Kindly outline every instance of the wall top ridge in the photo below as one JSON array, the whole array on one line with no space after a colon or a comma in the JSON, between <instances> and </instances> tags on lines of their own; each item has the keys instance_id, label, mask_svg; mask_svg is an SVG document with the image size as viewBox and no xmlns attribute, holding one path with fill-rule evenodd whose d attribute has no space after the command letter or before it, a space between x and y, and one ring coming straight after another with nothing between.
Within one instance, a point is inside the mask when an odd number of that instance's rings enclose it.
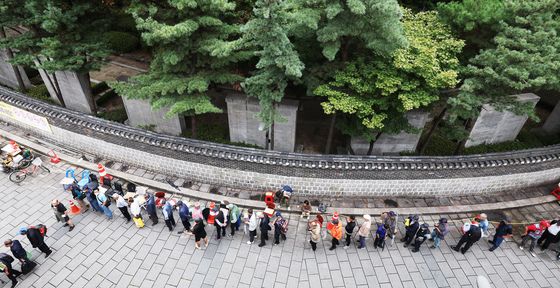
<instances>
[{"instance_id":1,"label":"wall top ridge","mask_svg":"<svg viewBox=\"0 0 560 288\"><path fill-rule=\"evenodd\" d=\"M51 125L60 126L83 134L85 129L119 138L123 140L189 154L225 160L260 164L281 167L292 167L312 169L349 171L354 170L372 171L377 170L447 170L468 169L513 166L520 166L545 162L560 161L560 144L539 148L499 153L458 156L368 156L346 155L329 155L290 153L233 146L174 136L165 135L128 126L39 101L25 95L0 86L0 101L48 118Z\"/></svg>"}]
</instances>

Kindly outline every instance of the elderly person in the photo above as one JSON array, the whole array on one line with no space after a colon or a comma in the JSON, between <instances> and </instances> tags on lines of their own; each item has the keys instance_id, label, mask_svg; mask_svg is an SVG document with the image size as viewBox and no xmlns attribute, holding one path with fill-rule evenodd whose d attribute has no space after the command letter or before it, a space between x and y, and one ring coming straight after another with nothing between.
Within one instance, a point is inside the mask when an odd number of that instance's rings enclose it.
<instances>
[{"instance_id":1,"label":"elderly person","mask_svg":"<svg viewBox=\"0 0 560 288\"><path fill-rule=\"evenodd\" d=\"M117 193L116 193L112 195L112 196L116 203L117 208L121 211L122 215L127 219L127 223L131 221L131 216L128 211L128 202L124 199L125 198Z\"/></svg>"},{"instance_id":2,"label":"elderly person","mask_svg":"<svg viewBox=\"0 0 560 288\"><path fill-rule=\"evenodd\" d=\"M358 248L359 249L364 249L365 247L365 240L368 236L370 232L371 226L371 216L366 214L367 215L363 215L364 220L365 220L360 227L358 231L359 240L360 244Z\"/></svg>"},{"instance_id":3,"label":"elderly person","mask_svg":"<svg viewBox=\"0 0 560 288\"><path fill-rule=\"evenodd\" d=\"M58 222L65 222L64 227L69 226L69 231L73 230L75 226L68 215L66 207L56 199L53 199L51 203L51 208L52 208L56 218Z\"/></svg>"},{"instance_id":4,"label":"elderly person","mask_svg":"<svg viewBox=\"0 0 560 288\"><path fill-rule=\"evenodd\" d=\"M311 235L310 243L313 251L316 251L317 245L321 238L321 226L317 220L312 220L314 221L309 222L309 226L308 229Z\"/></svg>"}]
</instances>

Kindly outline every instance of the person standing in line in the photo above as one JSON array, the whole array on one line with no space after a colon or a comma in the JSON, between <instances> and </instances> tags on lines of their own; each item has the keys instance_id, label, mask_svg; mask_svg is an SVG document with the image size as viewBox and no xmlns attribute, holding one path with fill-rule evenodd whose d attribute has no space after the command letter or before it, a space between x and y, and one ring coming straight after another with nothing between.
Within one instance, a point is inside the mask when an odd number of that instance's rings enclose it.
<instances>
[{"instance_id":1,"label":"person standing in line","mask_svg":"<svg viewBox=\"0 0 560 288\"><path fill-rule=\"evenodd\" d=\"M220 240L223 235L224 238L226 233L225 231L227 223L227 212L222 208L220 208L217 213L216 217L215 218L215 225L217 233L217 240Z\"/></svg>"},{"instance_id":2,"label":"person standing in line","mask_svg":"<svg viewBox=\"0 0 560 288\"><path fill-rule=\"evenodd\" d=\"M215 225L215 219L218 214L219 210L216 206L214 202L210 202L209 205L210 206L202 211L203 215L207 221L207 224L210 225ZM208 215L205 215L205 210L208 209Z\"/></svg>"},{"instance_id":3,"label":"person standing in line","mask_svg":"<svg viewBox=\"0 0 560 288\"><path fill-rule=\"evenodd\" d=\"M204 219L202 212L201 206L200 202L196 202L194 203L194 207L192 210L192 217L195 222L198 219Z\"/></svg>"},{"instance_id":4,"label":"person standing in line","mask_svg":"<svg viewBox=\"0 0 560 288\"><path fill-rule=\"evenodd\" d=\"M537 244L541 247L541 251L543 251L547 249L551 243L555 243L559 241L560 239L560 221L556 220L552 220L550 224L551 224L539 239L538 238Z\"/></svg>"},{"instance_id":5,"label":"person standing in line","mask_svg":"<svg viewBox=\"0 0 560 288\"><path fill-rule=\"evenodd\" d=\"M173 231L173 229L176 225L173 215L173 208L169 202L165 200L162 200L162 204L164 204L162 210L163 217L166 224L169 229L169 231Z\"/></svg>"},{"instance_id":6,"label":"person standing in line","mask_svg":"<svg viewBox=\"0 0 560 288\"><path fill-rule=\"evenodd\" d=\"M131 221L131 216L128 210L128 203L123 197L117 193L116 193L112 195L112 196L116 203L117 208L121 211L122 215L127 219L127 223Z\"/></svg>"},{"instance_id":7,"label":"person standing in line","mask_svg":"<svg viewBox=\"0 0 560 288\"><path fill-rule=\"evenodd\" d=\"M179 217L184 227L183 231L178 232L178 234L184 233L189 231L191 227L190 222L190 212L188 206L180 200L178 202L177 200L177 205L179 212Z\"/></svg>"},{"instance_id":8,"label":"person standing in line","mask_svg":"<svg viewBox=\"0 0 560 288\"><path fill-rule=\"evenodd\" d=\"M489 222L487 218L487 214L483 213L477 216L477 217L479 221L479 225L481 229L482 233L482 237L489 237L488 229L489 227Z\"/></svg>"},{"instance_id":9,"label":"person standing in line","mask_svg":"<svg viewBox=\"0 0 560 288\"><path fill-rule=\"evenodd\" d=\"M109 207L111 203L110 198L109 200L105 194L106 193L100 193L98 190L96 194L98 202L103 212L108 219L108 220L112 220L113 219L113 215L111 209L109 209Z\"/></svg>"},{"instance_id":10,"label":"person standing in line","mask_svg":"<svg viewBox=\"0 0 560 288\"><path fill-rule=\"evenodd\" d=\"M193 228L192 227L192 232L195 236L195 248L197 249L201 249L200 244L200 240L204 240L205 244L205 247L207 247L209 242L206 231L205 230L205 225L203 219L199 219L201 218L195 220L195 224Z\"/></svg>"},{"instance_id":11,"label":"person standing in line","mask_svg":"<svg viewBox=\"0 0 560 288\"><path fill-rule=\"evenodd\" d=\"M488 242L493 245L492 246L489 250L489 251L493 251L498 248L505 239L503 238L508 238L512 236L513 232L512 227L513 226L508 223L508 219L503 219L496 228L496 229L493 240L488 240Z\"/></svg>"},{"instance_id":12,"label":"person standing in line","mask_svg":"<svg viewBox=\"0 0 560 288\"><path fill-rule=\"evenodd\" d=\"M311 235L310 239L310 243L313 251L316 251L317 247L317 243L320 241L321 237L321 225L320 227L318 220L314 220L310 222L309 221L309 225L308 230L309 230Z\"/></svg>"},{"instance_id":13,"label":"person standing in line","mask_svg":"<svg viewBox=\"0 0 560 288\"><path fill-rule=\"evenodd\" d=\"M328 230L332 237L331 243L332 241L331 247L328 249L331 251L335 249L339 243L339 242L342 237L342 225L339 221L339 216L337 212L334 212L333 216L331 220L332 221L327 224L327 230Z\"/></svg>"},{"instance_id":14,"label":"person standing in line","mask_svg":"<svg viewBox=\"0 0 560 288\"><path fill-rule=\"evenodd\" d=\"M435 226L431 234L431 239L429 239L435 243L429 248L436 249L434 248L439 248L441 242L447 234L449 231L447 223L448 222L446 218L441 218L435 225Z\"/></svg>"},{"instance_id":15,"label":"person standing in line","mask_svg":"<svg viewBox=\"0 0 560 288\"><path fill-rule=\"evenodd\" d=\"M366 214L367 215L363 215L364 221L358 230L359 242L360 243L358 249L364 249L365 247L365 240L368 236L370 232L371 226L371 216Z\"/></svg>"},{"instance_id":16,"label":"person standing in line","mask_svg":"<svg viewBox=\"0 0 560 288\"><path fill-rule=\"evenodd\" d=\"M135 218L139 218L142 219L141 210L140 203L139 205L139 200L136 198L129 198L130 210L131 216Z\"/></svg>"},{"instance_id":17,"label":"person standing in line","mask_svg":"<svg viewBox=\"0 0 560 288\"><path fill-rule=\"evenodd\" d=\"M91 189L89 185L86 185L85 190L86 197L92 208L94 212L102 213L103 211L96 197L94 192L92 192L96 190Z\"/></svg>"},{"instance_id":18,"label":"person standing in line","mask_svg":"<svg viewBox=\"0 0 560 288\"><path fill-rule=\"evenodd\" d=\"M10 256L4 253L0 253L0 268L4 273L12 282L11 288L12 288L16 287L19 283L16 277L17 277L22 274L22 272L17 270L13 269L11 263L14 259Z\"/></svg>"},{"instance_id":19,"label":"person standing in line","mask_svg":"<svg viewBox=\"0 0 560 288\"><path fill-rule=\"evenodd\" d=\"M404 247L406 247L413 241L416 234L419 228L419 226L418 219L419 219L418 215L409 215L409 217L404 221L405 227L405 237L401 239L401 242L404 242Z\"/></svg>"},{"instance_id":20,"label":"person standing in line","mask_svg":"<svg viewBox=\"0 0 560 288\"><path fill-rule=\"evenodd\" d=\"M525 245L527 241L531 241L529 249L530 254L534 257L536 257L536 254L534 252L534 248L537 242L537 241L550 225L546 220L542 220L538 223L529 225L525 227L525 233L522 237L522 241L519 247L520 250L523 250Z\"/></svg>"},{"instance_id":21,"label":"person standing in line","mask_svg":"<svg viewBox=\"0 0 560 288\"><path fill-rule=\"evenodd\" d=\"M227 206L226 202L222 201L220 204L220 211L223 215L224 217L224 221L222 226L222 237L225 237L226 235L226 229L229 223L230 218L229 217L230 212ZM232 236L228 234L228 238Z\"/></svg>"},{"instance_id":22,"label":"person standing in line","mask_svg":"<svg viewBox=\"0 0 560 288\"><path fill-rule=\"evenodd\" d=\"M348 217L347 218L347 223L345 227L346 242L345 243L344 249L348 249L351 242L352 235L355 228L356 227L355 216L350 216Z\"/></svg>"},{"instance_id":23,"label":"person standing in line","mask_svg":"<svg viewBox=\"0 0 560 288\"><path fill-rule=\"evenodd\" d=\"M230 227L231 232L230 236L233 237L236 231L240 230L239 229L240 218L241 214L240 210L238 206L232 203L228 203L227 201L224 201L229 212Z\"/></svg>"},{"instance_id":24,"label":"person standing in line","mask_svg":"<svg viewBox=\"0 0 560 288\"><path fill-rule=\"evenodd\" d=\"M146 210L152 222L152 226L156 225L158 223L158 219L156 207L155 202L155 196L152 194L147 194L145 195L146 203ZM135 217L137 217L136 214Z\"/></svg>"},{"instance_id":25,"label":"person standing in line","mask_svg":"<svg viewBox=\"0 0 560 288\"><path fill-rule=\"evenodd\" d=\"M51 207L53 210L56 218L58 222L65 222L64 227L70 226L69 227L69 231L73 230L75 226L68 215L66 207L60 202L56 199L53 199L51 203Z\"/></svg>"},{"instance_id":26,"label":"person standing in line","mask_svg":"<svg viewBox=\"0 0 560 288\"><path fill-rule=\"evenodd\" d=\"M254 240L257 235L257 231L258 222L256 213L254 213L252 208L248 209L249 218L247 222L245 223L248 225L249 235L249 241L246 243L250 245L253 244Z\"/></svg>"},{"instance_id":27,"label":"person standing in line","mask_svg":"<svg viewBox=\"0 0 560 288\"><path fill-rule=\"evenodd\" d=\"M376 234L374 242L374 248L376 249L380 248L384 249L385 241L385 240L387 236L387 230L391 227L387 224L383 224L383 222L379 223L378 222L378 227L376 231Z\"/></svg>"},{"instance_id":28,"label":"person standing in line","mask_svg":"<svg viewBox=\"0 0 560 288\"><path fill-rule=\"evenodd\" d=\"M394 239L395 235L397 231L396 227L397 223L397 219L396 218L397 214L393 211L388 211L390 212L385 212L381 214L381 220L383 224L387 224L389 227L386 231L386 238Z\"/></svg>"},{"instance_id":29,"label":"person standing in line","mask_svg":"<svg viewBox=\"0 0 560 288\"><path fill-rule=\"evenodd\" d=\"M270 224L269 226L270 220L268 214L264 213L262 213L262 218L260 224L261 237L261 241L259 245L257 246L262 247L266 245L266 240L268 240L268 231L271 230Z\"/></svg>"},{"instance_id":30,"label":"person standing in line","mask_svg":"<svg viewBox=\"0 0 560 288\"><path fill-rule=\"evenodd\" d=\"M413 252L415 253L418 252L422 244L427 240L430 235L429 225L427 223L423 223L418 230L415 236Z\"/></svg>"},{"instance_id":31,"label":"person standing in line","mask_svg":"<svg viewBox=\"0 0 560 288\"><path fill-rule=\"evenodd\" d=\"M27 256L27 251L23 248L21 244L18 240L13 240L9 239L4 242L5 247L9 248L14 257L19 260L22 264L26 261L30 260Z\"/></svg>"},{"instance_id":32,"label":"person standing in line","mask_svg":"<svg viewBox=\"0 0 560 288\"><path fill-rule=\"evenodd\" d=\"M287 220L282 216L280 211L276 211L276 217L272 224L274 228L274 245L278 245L280 242L280 237L282 237L282 240L286 240L286 234L285 236L286 231L283 231L284 227L287 227Z\"/></svg>"},{"instance_id":33,"label":"person standing in line","mask_svg":"<svg viewBox=\"0 0 560 288\"><path fill-rule=\"evenodd\" d=\"M49 257L52 252L52 250L48 247L44 241L44 237L41 233L39 229L34 227L21 227L19 231L20 235L26 235L31 244L33 248L38 248L41 252L45 253L45 257Z\"/></svg>"},{"instance_id":34,"label":"person standing in line","mask_svg":"<svg viewBox=\"0 0 560 288\"><path fill-rule=\"evenodd\" d=\"M465 227L469 227L468 230L464 231L463 235L460 239L456 246L455 246L451 248L457 252L461 251L462 254L465 254L472 245L476 242L480 240L481 236L481 230L478 224L478 222L474 221L469 225L463 226ZM461 246L465 243L466 243L464 247L462 249Z\"/></svg>"}]
</instances>

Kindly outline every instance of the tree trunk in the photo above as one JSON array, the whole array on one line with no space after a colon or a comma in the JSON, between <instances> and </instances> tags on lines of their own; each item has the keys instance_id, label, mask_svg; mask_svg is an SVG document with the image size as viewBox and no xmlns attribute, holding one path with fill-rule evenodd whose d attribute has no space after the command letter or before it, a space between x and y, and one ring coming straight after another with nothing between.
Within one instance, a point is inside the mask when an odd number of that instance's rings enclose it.
<instances>
[{"instance_id":1,"label":"tree trunk","mask_svg":"<svg viewBox=\"0 0 560 288\"><path fill-rule=\"evenodd\" d=\"M12 65L10 62L10 65L12 68L18 84L19 89L21 92L25 92L26 90L25 84L22 77L18 66L16 65ZM13 53L11 49L9 48L5 48L6 53L8 62L8 64L11 59L13 59ZM6 33L5 35L4 27L0 27L0 38L6 38Z\"/></svg>"},{"instance_id":2,"label":"tree trunk","mask_svg":"<svg viewBox=\"0 0 560 288\"><path fill-rule=\"evenodd\" d=\"M374 142L374 140L370 140L369 146L367 154L368 156L371 155L374 145L375 140Z\"/></svg>"},{"instance_id":3,"label":"tree trunk","mask_svg":"<svg viewBox=\"0 0 560 288\"><path fill-rule=\"evenodd\" d=\"M467 140L468 140L468 135L467 137L459 142L458 143L454 152L454 155L458 155L464 150L464 146ZM473 127L472 122L472 118L470 118L466 120L464 128L468 133L469 134Z\"/></svg>"},{"instance_id":4,"label":"tree trunk","mask_svg":"<svg viewBox=\"0 0 560 288\"><path fill-rule=\"evenodd\" d=\"M433 135L433 134L439 125L439 124L443 118L447 110L447 106L437 115L432 124L432 125L425 138L417 147L417 151L419 155L423 155L425 149L428 145Z\"/></svg>"},{"instance_id":5,"label":"tree trunk","mask_svg":"<svg viewBox=\"0 0 560 288\"><path fill-rule=\"evenodd\" d=\"M275 139L274 135L274 131L275 121L272 121L272 123L270 129L270 150L274 150L274 139Z\"/></svg>"},{"instance_id":6,"label":"tree trunk","mask_svg":"<svg viewBox=\"0 0 560 288\"><path fill-rule=\"evenodd\" d=\"M197 137L196 115L192 115L191 117L190 115L191 125L191 138L196 139Z\"/></svg>"},{"instance_id":7,"label":"tree trunk","mask_svg":"<svg viewBox=\"0 0 560 288\"><path fill-rule=\"evenodd\" d=\"M334 130L336 119L336 114L335 112L331 118L331 120L326 145L325 154L330 154L331 149Z\"/></svg>"}]
</instances>

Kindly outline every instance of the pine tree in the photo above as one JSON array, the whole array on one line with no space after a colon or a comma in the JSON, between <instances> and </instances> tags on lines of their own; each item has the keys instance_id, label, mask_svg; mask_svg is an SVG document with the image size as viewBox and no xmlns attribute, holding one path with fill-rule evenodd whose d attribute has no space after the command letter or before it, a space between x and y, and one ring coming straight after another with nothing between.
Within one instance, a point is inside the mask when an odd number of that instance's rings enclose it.
<instances>
[{"instance_id":1,"label":"pine tree","mask_svg":"<svg viewBox=\"0 0 560 288\"><path fill-rule=\"evenodd\" d=\"M235 73L235 63L250 56L244 51L227 54L220 54L216 51L224 50L223 45L227 45L227 41L239 36L239 27L234 17L235 2L226 0L218 1L197 0L183 1L170 0L162 1L145 1L137 0L132 2L129 12L133 15L143 39L152 49L153 58L148 73L133 77L130 81L110 84L120 95L131 98L149 100L154 108L170 107L169 115L184 114L194 117L196 115L222 112L211 101L207 91L220 85L227 85L242 81L243 77ZM196 137L196 129L193 120L192 137Z\"/></svg>"}]
</instances>

